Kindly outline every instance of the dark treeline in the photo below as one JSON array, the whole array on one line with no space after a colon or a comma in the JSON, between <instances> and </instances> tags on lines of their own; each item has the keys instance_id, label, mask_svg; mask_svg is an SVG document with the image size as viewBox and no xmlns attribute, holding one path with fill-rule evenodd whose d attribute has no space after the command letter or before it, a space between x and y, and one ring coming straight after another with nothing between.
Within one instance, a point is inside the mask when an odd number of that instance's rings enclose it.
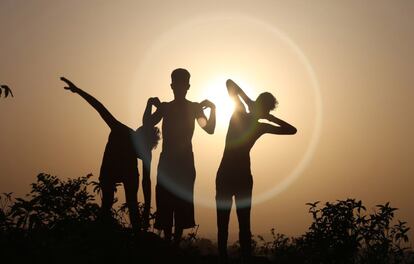
<instances>
[{"instance_id":1,"label":"dark treeline","mask_svg":"<svg viewBox=\"0 0 414 264\"><path fill-rule=\"evenodd\" d=\"M12 193L3 193L0 197L0 257L3 264L7 261L38 263L91 263L101 261L153 263L217 263L217 245L211 241L197 236L197 228L189 233L178 246L166 242L152 229L156 212L151 212L150 225L147 231L136 234L130 226L127 215L128 206L122 205L112 210L113 222L99 221L99 206L94 199L100 190L99 183L91 181L91 175L73 179L62 180L57 177L42 173L37 176L37 181L31 185L31 191L23 198L14 198ZM409 245L407 223L394 220L396 209L388 203L376 206L376 210L369 213L360 200L347 199L323 204L317 202L308 204L312 222L307 232L299 237L288 237L271 229L272 238L267 240L260 236L253 236L253 250L255 257L252 263L414 263L413 252ZM230 263L239 263L238 241L230 249ZM137 210L142 214L145 207L142 203Z\"/></svg>"}]
</instances>

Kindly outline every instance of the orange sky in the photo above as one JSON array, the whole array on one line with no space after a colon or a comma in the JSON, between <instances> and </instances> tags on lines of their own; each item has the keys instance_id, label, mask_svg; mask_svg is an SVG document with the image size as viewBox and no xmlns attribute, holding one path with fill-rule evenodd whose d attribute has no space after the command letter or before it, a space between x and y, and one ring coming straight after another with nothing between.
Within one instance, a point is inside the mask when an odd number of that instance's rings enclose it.
<instances>
[{"instance_id":1,"label":"orange sky","mask_svg":"<svg viewBox=\"0 0 414 264\"><path fill-rule=\"evenodd\" d=\"M101 101L121 121L134 128L139 127L147 97L157 96L166 101L172 99L169 75L174 68L185 67L192 73L189 100L199 101L208 98L217 104L218 122L215 135L208 135L197 127L193 141L197 173L195 190L196 218L201 236L215 237L214 180L223 149L228 108L224 80L232 77L254 99L261 91L271 91L281 104L274 114L298 127L298 134L290 137L266 135L258 141L251 153L254 182L252 230L255 234L266 233L274 226L278 232L297 236L305 231L311 220L304 203L319 200L324 201L354 197L363 200L370 210L377 204L390 201L393 206L400 208L396 217L405 220L413 228L414 144L414 108L412 102L414 98L414 52L413 3L409 1L347 1L342 3L330 1L261 1L124 1L7 1L0 1L0 83L10 85L15 95L12 99L1 99L0 106L2 117L0 140L0 192L14 191L18 196L26 193L38 172L54 174L63 178L80 176L92 172L97 179L103 151L109 130L96 112L79 97L64 90L58 76L64 75ZM159 148L155 151L152 178L155 185ZM236 233L238 222L232 213L231 232Z\"/></svg>"}]
</instances>

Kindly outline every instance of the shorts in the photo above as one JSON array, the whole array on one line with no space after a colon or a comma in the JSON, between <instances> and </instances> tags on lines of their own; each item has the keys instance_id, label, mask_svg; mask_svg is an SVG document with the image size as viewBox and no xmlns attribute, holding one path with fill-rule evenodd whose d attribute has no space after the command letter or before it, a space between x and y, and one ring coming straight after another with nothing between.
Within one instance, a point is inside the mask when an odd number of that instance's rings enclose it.
<instances>
[{"instance_id":1,"label":"shorts","mask_svg":"<svg viewBox=\"0 0 414 264\"><path fill-rule=\"evenodd\" d=\"M191 228L195 226L193 193L194 189L195 173L194 160L192 150L184 153L167 155L163 152L161 153L158 167L156 191L156 200L157 212L154 226L158 229L170 228L173 226L184 229L187 228Z\"/></svg>"}]
</instances>

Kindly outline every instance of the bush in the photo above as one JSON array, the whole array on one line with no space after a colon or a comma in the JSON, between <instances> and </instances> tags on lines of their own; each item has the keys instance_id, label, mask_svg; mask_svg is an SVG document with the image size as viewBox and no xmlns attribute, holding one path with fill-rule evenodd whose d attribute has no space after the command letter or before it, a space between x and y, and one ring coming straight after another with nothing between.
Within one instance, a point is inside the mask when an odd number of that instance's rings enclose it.
<instances>
[{"instance_id":1,"label":"bush","mask_svg":"<svg viewBox=\"0 0 414 264\"><path fill-rule=\"evenodd\" d=\"M313 221L305 234L296 238L288 238L281 234L276 234L273 228L271 232L274 240L269 242L259 237L261 245L257 251L262 254L270 254L279 263L291 263L294 259L294 263L408 263L408 239L406 222L398 221L395 225L392 222L396 208L391 207L389 203L376 206L376 210L370 214L366 214L366 209L361 202L353 199L339 200L333 203L328 202L322 207L318 207L320 202L309 203L309 212L312 216Z\"/></svg>"},{"instance_id":2,"label":"bush","mask_svg":"<svg viewBox=\"0 0 414 264\"><path fill-rule=\"evenodd\" d=\"M130 227L127 205L123 204L113 210L113 222L101 221L99 214L99 206L95 200L96 194L99 194L100 188L99 183L90 181L91 175L73 179L63 180L48 174L42 173L37 176L37 181L31 185L31 192L24 198L13 198L11 193L0 194L0 258L2 262L11 261L16 262L69 263L126 262L132 259L146 263L164 263L178 261L192 264L197 257L193 245L197 239L196 235L197 229L186 237L184 241L191 250L191 255L189 250L181 252L170 245L153 232L134 233ZM154 214L150 214L150 230L153 225ZM145 206L139 203L139 211L142 215ZM87 191L91 189L94 193Z\"/></svg>"},{"instance_id":3,"label":"bush","mask_svg":"<svg viewBox=\"0 0 414 264\"><path fill-rule=\"evenodd\" d=\"M211 241L197 237L198 226L183 239L180 248L171 245L152 232L143 232L137 235L130 228L125 203L113 211L113 223L102 222L99 218L99 206L94 200L100 189L99 183L90 182L91 175L74 179L62 180L55 176L42 173L37 176L37 181L31 185L31 192L24 198L13 198L11 193L3 193L0 197L0 255L2 261L9 260L16 262L85 263L109 261L124 262L132 259L146 263L216 263L217 247ZM300 237L288 237L271 229L272 240L266 241L262 236L258 236L253 241L254 252L261 257L255 258L254 263L352 263L356 264L363 263L414 263L414 254L408 246L407 223L402 221L393 221L397 208L391 207L389 203L379 205L369 214L362 202L354 199L347 199L328 202L321 206L319 201L307 204L312 218L312 222L307 232ZM230 252L237 252L239 246L237 242L230 247ZM154 215L152 213L149 230L153 230ZM142 215L145 206L139 203L139 210ZM233 254L233 260L237 260L237 256Z\"/></svg>"},{"instance_id":4,"label":"bush","mask_svg":"<svg viewBox=\"0 0 414 264\"><path fill-rule=\"evenodd\" d=\"M37 182L31 185L31 190L26 199L21 198L17 198L10 210L9 215L12 218L16 228L31 230L36 229L52 229L71 223L88 223L96 220L99 212L99 206L94 201L94 195L89 194L87 188L90 183L88 181L92 174L86 176L74 179L70 179L63 181L54 176L42 173L37 176Z\"/></svg>"}]
</instances>

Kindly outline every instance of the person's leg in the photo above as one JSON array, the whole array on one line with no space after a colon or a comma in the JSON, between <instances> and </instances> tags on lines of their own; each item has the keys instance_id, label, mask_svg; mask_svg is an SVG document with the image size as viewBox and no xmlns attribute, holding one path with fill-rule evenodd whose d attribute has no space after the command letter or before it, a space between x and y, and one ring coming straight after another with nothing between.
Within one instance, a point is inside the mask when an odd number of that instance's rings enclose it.
<instances>
[{"instance_id":1,"label":"person's leg","mask_svg":"<svg viewBox=\"0 0 414 264\"><path fill-rule=\"evenodd\" d=\"M156 188L156 205L157 211L156 211L154 227L159 230L162 230L164 237L165 241L171 241L172 236L173 216L173 212L171 202L172 201L170 193L161 185L157 183Z\"/></svg>"},{"instance_id":2,"label":"person's leg","mask_svg":"<svg viewBox=\"0 0 414 264\"><path fill-rule=\"evenodd\" d=\"M184 204L184 201L174 195L172 195L171 203L173 204L173 214L172 212L174 227L173 243L178 246L181 240L183 232L186 222L186 213L186 208Z\"/></svg>"},{"instance_id":3,"label":"person's leg","mask_svg":"<svg viewBox=\"0 0 414 264\"><path fill-rule=\"evenodd\" d=\"M237 195L236 194L235 199L237 211L237 216L239 224L239 241L240 243L242 256L244 260L248 262L251 257L251 245L252 241L251 236L251 226L250 222L251 202L251 189L248 189Z\"/></svg>"},{"instance_id":4,"label":"person's leg","mask_svg":"<svg viewBox=\"0 0 414 264\"><path fill-rule=\"evenodd\" d=\"M174 201L174 244L178 245L181 241L184 229L193 228L195 225L194 209L193 194L193 183L186 186L183 184L185 191L188 195L187 199L182 198L175 195Z\"/></svg>"},{"instance_id":5,"label":"person's leg","mask_svg":"<svg viewBox=\"0 0 414 264\"><path fill-rule=\"evenodd\" d=\"M139 185L138 177L139 176L135 175L134 176L128 177L126 181L124 181L124 185L126 201L128 207L130 220L133 230L136 232L140 230L140 220L138 208L138 201L137 196Z\"/></svg>"},{"instance_id":6,"label":"person's leg","mask_svg":"<svg viewBox=\"0 0 414 264\"><path fill-rule=\"evenodd\" d=\"M184 197L181 196L176 193L172 193L172 196L174 196L174 244L178 246L181 241L184 229L191 228L195 227L194 204L194 185L196 176L196 172L194 164L194 159L193 152L189 148L175 163L174 168L172 172L175 177L173 178L179 179L175 182L179 187Z\"/></svg>"},{"instance_id":7,"label":"person's leg","mask_svg":"<svg viewBox=\"0 0 414 264\"><path fill-rule=\"evenodd\" d=\"M101 206L101 214L102 220L106 223L110 222L110 221L112 217L111 211L114 200L115 186L114 184L108 182L100 182L102 195Z\"/></svg>"},{"instance_id":8,"label":"person's leg","mask_svg":"<svg viewBox=\"0 0 414 264\"><path fill-rule=\"evenodd\" d=\"M183 228L179 227L175 227L174 232L174 244L179 245L180 242L182 238L183 232Z\"/></svg>"},{"instance_id":9,"label":"person's leg","mask_svg":"<svg viewBox=\"0 0 414 264\"><path fill-rule=\"evenodd\" d=\"M164 238L165 240L170 242L172 238L172 227L164 227L163 230L164 234Z\"/></svg>"},{"instance_id":10,"label":"person's leg","mask_svg":"<svg viewBox=\"0 0 414 264\"><path fill-rule=\"evenodd\" d=\"M224 261L226 261L228 257L227 254L228 231L229 220L232 204L232 196L228 195L220 194L218 191L216 197L217 219L218 239L218 243L219 257Z\"/></svg>"}]
</instances>

